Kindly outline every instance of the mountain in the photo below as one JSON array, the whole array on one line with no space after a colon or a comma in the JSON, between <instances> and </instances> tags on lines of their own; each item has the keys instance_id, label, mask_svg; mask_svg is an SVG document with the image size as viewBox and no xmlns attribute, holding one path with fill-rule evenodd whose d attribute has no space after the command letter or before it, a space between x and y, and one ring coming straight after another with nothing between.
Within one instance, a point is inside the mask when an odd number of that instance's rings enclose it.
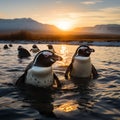
<instances>
[{"instance_id":1,"label":"mountain","mask_svg":"<svg viewBox=\"0 0 120 120\"><path fill-rule=\"evenodd\" d=\"M3 32L11 32L24 30L29 31L33 31L48 32L48 33L51 32L49 33L53 32L60 31L58 28L52 25L44 24L38 22L30 18L21 18L19 19L0 19L0 33Z\"/></svg>"},{"instance_id":2,"label":"mountain","mask_svg":"<svg viewBox=\"0 0 120 120\"><path fill-rule=\"evenodd\" d=\"M93 27L83 27L75 28L73 31L73 32L78 33L82 33L95 34L119 34L120 36L120 25L118 24L108 24L104 25L97 25Z\"/></svg>"},{"instance_id":3,"label":"mountain","mask_svg":"<svg viewBox=\"0 0 120 120\"><path fill-rule=\"evenodd\" d=\"M36 21L30 18L19 18L15 19L0 19L0 33L6 33L10 32L25 31L35 32L44 33L61 33L61 30L56 27L57 26L47 24L43 24ZM76 28L71 31L68 31L68 33L75 34L119 34L120 36L120 25L116 24L107 24L105 25L97 25L93 27L82 27Z\"/></svg>"}]
</instances>

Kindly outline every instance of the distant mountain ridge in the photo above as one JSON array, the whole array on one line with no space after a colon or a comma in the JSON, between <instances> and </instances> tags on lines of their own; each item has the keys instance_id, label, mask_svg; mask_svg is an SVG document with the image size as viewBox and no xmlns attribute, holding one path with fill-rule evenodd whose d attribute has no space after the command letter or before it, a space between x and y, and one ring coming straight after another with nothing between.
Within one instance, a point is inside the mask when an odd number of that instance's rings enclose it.
<instances>
[{"instance_id":1,"label":"distant mountain ridge","mask_svg":"<svg viewBox=\"0 0 120 120\"><path fill-rule=\"evenodd\" d=\"M35 31L50 32L58 31L60 30L56 27L52 25L47 24L43 24L36 21L30 18L18 18L20 19L16 18L18 19L0 19L0 32L18 31L23 30L31 31Z\"/></svg>"},{"instance_id":2,"label":"distant mountain ridge","mask_svg":"<svg viewBox=\"0 0 120 120\"><path fill-rule=\"evenodd\" d=\"M57 26L47 24L43 24L36 21L30 18L18 18L14 19L0 19L0 33L9 32L15 32L23 30L28 31L33 31L31 32L35 31L44 33L54 33L61 32L61 30L56 27ZM102 25L97 25L93 27L82 27L76 28L68 32L75 34L81 34L85 33L92 34L120 34L120 25L118 24L106 24L104 25L100 24Z\"/></svg>"},{"instance_id":3,"label":"distant mountain ridge","mask_svg":"<svg viewBox=\"0 0 120 120\"><path fill-rule=\"evenodd\" d=\"M106 34L120 34L120 25L118 24L105 24L107 25L103 24L105 25L102 24L101 25L97 25L93 27L82 27L76 28L72 31L79 33L82 33L80 32L85 33L93 33Z\"/></svg>"}]
</instances>

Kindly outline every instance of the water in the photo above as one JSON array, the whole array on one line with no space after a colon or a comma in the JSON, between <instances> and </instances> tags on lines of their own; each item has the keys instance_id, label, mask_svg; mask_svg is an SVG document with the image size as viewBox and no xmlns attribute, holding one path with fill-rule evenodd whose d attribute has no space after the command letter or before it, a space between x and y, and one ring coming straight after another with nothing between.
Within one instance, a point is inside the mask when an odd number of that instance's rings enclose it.
<instances>
[{"instance_id":1,"label":"water","mask_svg":"<svg viewBox=\"0 0 120 120\"><path fill-rule=\"evenodd\" d=\"M26 90L28 89L21 90L14 85L16 81L24 71L29 62L31 62L35 55L35 54L31 53L31 57L27 59L19 59L17 56L17 47L22 44L12 44L14 46L7 50L2 49L4 44L2 42L0 45L0 104L0 120L55 120L53 119L67 120L120 120L120 47L118 46L90 46L95 49L95 52L91 55L91 59L99 74L99 76L96 80L82 81L78 84L76 84L71 81L64 79L64 75L66 68L69 64L71 60L71 58L75 51L78 45L64 45L54 44L54 47L57 53L63 57L63 62L58 62L53 65L53 69L56 73L63 85L62 89L57 91L49 92L47 90L41 91L39 89L31 90L33 89ZM38 47L42 50L47 49L47 44L38 44ZM31 42L30 44L23 44L21 45L29 50L30 50L32 46Z\"/></svg>"}]
</instances>

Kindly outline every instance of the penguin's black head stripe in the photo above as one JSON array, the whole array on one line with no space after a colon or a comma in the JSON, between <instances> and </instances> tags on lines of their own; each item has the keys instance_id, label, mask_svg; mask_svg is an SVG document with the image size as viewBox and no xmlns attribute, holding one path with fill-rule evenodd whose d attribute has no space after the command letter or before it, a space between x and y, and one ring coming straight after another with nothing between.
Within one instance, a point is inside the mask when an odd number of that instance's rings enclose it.
<instances>
[{"instance_id":1,"label":"penguin's black head stripe","mask_svg":"<svg viewBox=\"0 0 120 120\"><path fill-rule=\"evenodd\" d=\"M88 56L92 53L90 52L94 52L95 50L86 45L81 45L81 47L80 45L76 51L75 55L74 56L78 55L79 57L79 55L82 56L80 55L84 56Z\"/></svg>"},{"instance_id":2,"label":"penguin's black head stripe","mask_svg":"<svg viewBox=\"0 0 120 120\"><path fill-rule=\"evenodd\" d=\"M40 51L35 57L33 61L33 66L36 65L36 66L38 65L41 66L39 65L44 66L49 66L56 62L57 61L63 60L62 59L62 58L51 51L47 50L42 50L44 51Z\"/></svg>"},{"instance_id":3,"label":"penguin's black head stripe","mask_svg":"<svg viewBox=\"0 0 120 120\"><path fill-rule=\"evenodd\" d=\"M50 52L52 51L46 50L42 50L44 51L40 51L35 57L34 59L33 66L35 64L39 56L42 55L47 58L48 57L53 55L55 53Z\"/></svg>"}]
</instances>

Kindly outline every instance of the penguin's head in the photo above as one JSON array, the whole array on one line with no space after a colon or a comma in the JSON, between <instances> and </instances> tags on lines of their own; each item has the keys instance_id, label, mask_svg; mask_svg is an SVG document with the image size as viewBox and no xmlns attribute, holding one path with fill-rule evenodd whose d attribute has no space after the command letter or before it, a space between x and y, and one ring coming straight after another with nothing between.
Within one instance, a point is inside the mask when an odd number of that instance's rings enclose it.
<instances>
[{"instance_id":1,"label":"penguin's head","mask_svg":"<svg viewBox=\"0 0 120 120\"><path fill-rule=\"evenodd\" d=\"M52 44L49 44L47 45L49 50L55 53L55 52L54 48Z\"/></svg>"},{"instance_id":2,"label":"penguin's head","mask_svg":"<svg viewBox=\"0 0 120 120\"><path fill-rule=\"evenodd\" d=\"M9 43L9 47L12 47L14 45L10 44Z\"/></svg>"},{"instance_id":3,"label":"penguin's head","mask_svg":"<svg viewBox=\"0 0 120 120\"><path fill-rule=\"evenodd\" d=\"M24 58L32 56L31 55L28 50L21 46L18 46L17 51L18 49L18 57L20 58Z\"/></svg>"},{"instance_id":4,"label":"penguin's head","mask_svg":"<svg viewBox=\"0 0 120 120\"><path fill-rule=\"evenodd\" d=\"M9 48L8 45L3 45L5 46L2 48L7 49Z\"/></svg>"},{"instance_id":5,"label":"penguin's head","mask_svg":"<svg viewBox=\"0 0 120 120\"><path fill-rule=\"evenodd\" d=\"M53 46L50 44L46 45L48 46L48 49L53 49Z\"/></svg>"},{"instance_id":6,"label":"penguin's head","mask_svg":"<svg viewBox=\"0 0 120 120\"><path fill-rule=\"evenodd\" d=\"M95 52L95 50L86 45L81 45L77 50L77 54L76 52L77 56L89 57L91 53L91 52Z\"/></svg>"},{"instance_id":7,"label":"penguin's head","mask_svg":"<svg viewBox=\"0 0 120 120\"><path fill-rule=\"evenodd\" d=\"M19 51L24 48L20 45L19 47L18 45L18 51Z\"/></svg>"},{"instance_id":8,"label":"penguin's head","mask_svg":"<svg viewBox=\"0 0 120 120\"><path fill-rule=\"evenodd\" d=\"M44 51L40 51L35 57L33 61L33 66L45 67L49 67L54 63L57 61L61 61L62 59L63 58L59 56L52 52L48 50L42 50Z\"/></svg>"},{"instance_id":9,"label":"penguin's head","mask_svg":"<svg viewBox=\"0 0 120 120\"><path fill-rule=\"evenodd\" d=\"M31 47L33 48L37 48L37 45L35 44Z\"/></svg>"}]
</instances>

